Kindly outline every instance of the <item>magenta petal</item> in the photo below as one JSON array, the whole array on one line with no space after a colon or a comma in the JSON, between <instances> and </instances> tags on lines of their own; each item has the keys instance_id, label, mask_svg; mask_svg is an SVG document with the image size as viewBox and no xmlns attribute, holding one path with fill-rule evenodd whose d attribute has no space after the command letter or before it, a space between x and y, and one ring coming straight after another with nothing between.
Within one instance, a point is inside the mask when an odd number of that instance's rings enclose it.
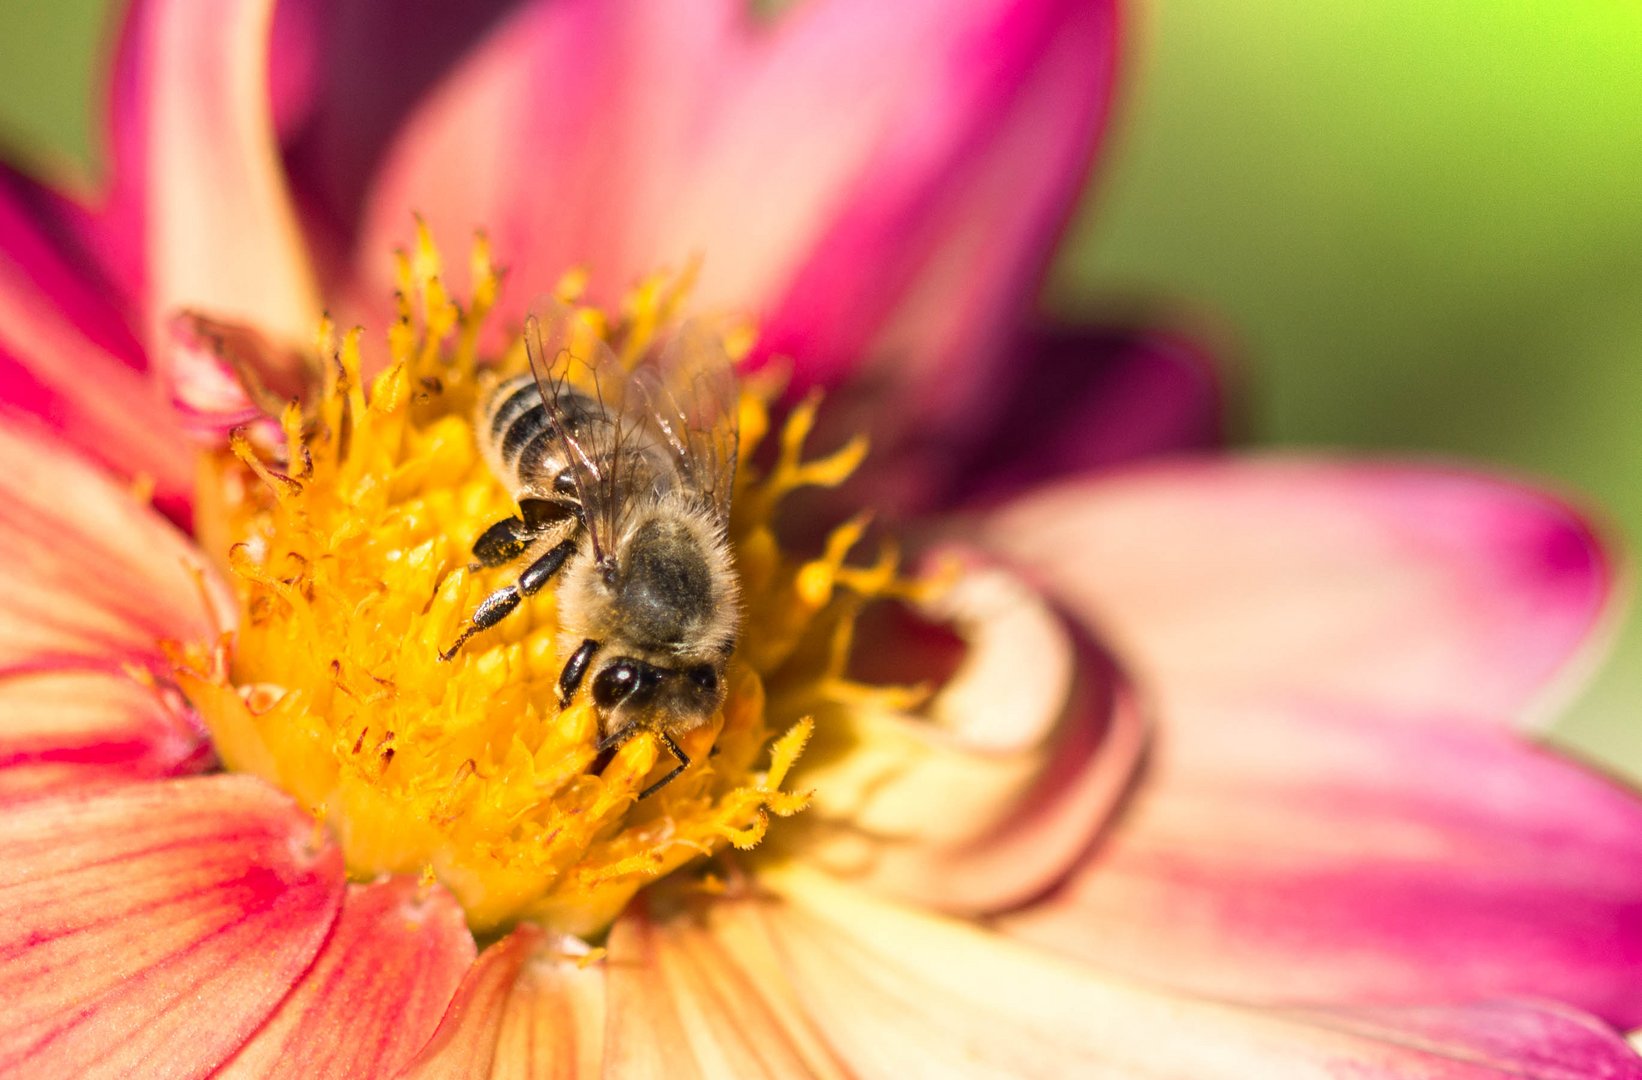
<instances>
[{"instance_id":1,"label":"magenta petal","mask_svg":"<svg viewBox=\"0 0 1642 1080\"><path fill-rule=\"evenodd\" d=\"M1384 706L1408 715L1496 722L1544 715L1602 639L1614 571L1598 539L1580 514L1554 498L1498 479L1451 469L1273 458L1247 458L1137 470L1048 488L985 519L985 535L1092 623L1153 692L1334 700Z\"/></svg>"},{"instance_id":2,"label":"magenta petal","mask_svg":"<svg viewBox=\"0 0 1642 1080\"><path fill-rule=\"evenodd\" d=\"M1009 931L1111 967L1203 993L1255 1001L1410 1002L1529 994L1563 1000L1627 1025L1642 1021L1642 997L1635 992L1642 956L1642 798L1508 732L1362 709L1264 700L1186 703L1176 700L1160 715L1150 768L1119 820L1069 882L1047 899L1004 920Z\"/></svg>"},{"instance_id":3,"label":"magenta petal","mask_svg":"<svg viewBox=\"0 0 1642 1080\"><path fill-rule=\"evenodd\" d=\"M1207 450L1220 446L1224 436L1225 393L1215 360L1203 343L1179 331L1105 328L1038 332L1021 338L1009 351L1009 367L999 374L992 408L943 445L934 439L903 446L901 457L876 452L870 478L878 503L911 509L985 502L1041 483L1153 457ZM870 395L855 406L865 415L854 423L868 425L870 413L883 407ZM849 395L836 404L849 408Z\"/></svg>"},{"instance_id":4,"label":"magenta petal","mask_svg":"<svg viewBox=\"0 0 1642 1080\"><path fill-rule=\"evenodd\" d=\"M145 376L146 359L121 310L107 298L107 287L86 264L65 249L65 237L38 223L35 208L0 188L0 403L4 413L33 415L58 436L123 475L148 474L165 496L181 496L189 490L193 477L159 388Z\"/></svg>"},{"instance_id":5,"label":"magenta petal","mask_svg":"<svg viewBox=\"0 0 1642 1080\"><path fill-rule=\"evenodd\" d=\"M1113 27L1109 5L1060 2L812 0L760 21L728 1L689 6L574 2L531 5L480 45L407 121L372 188L358 256L363 261L409 236L411 210L422 212L448 250L459 250L473 228L486 227L519 286L507 302L519 308L574 263L591 263L595 295L607 296L658 264L702 259L698 301L750 310L765 318L769 347L794 353L800 383L837 382L869 346L916 356L919 366L900 365L942 409L980 401L979 378L1032 289L1057 229L1078 191L1107 103Z\"/></svg>"}]
</instances>

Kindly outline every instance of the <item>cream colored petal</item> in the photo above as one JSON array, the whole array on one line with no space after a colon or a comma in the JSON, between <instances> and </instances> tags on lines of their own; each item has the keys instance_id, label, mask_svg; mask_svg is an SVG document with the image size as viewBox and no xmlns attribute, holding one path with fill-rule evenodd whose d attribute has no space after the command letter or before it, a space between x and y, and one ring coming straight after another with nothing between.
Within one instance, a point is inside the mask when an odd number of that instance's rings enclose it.
<instances>
[{"instance_id":1,"label":"cream colored petal","mask_svg":"<svg viewBox=\"0 0 1642 1080\"><path fill-rule=\"evenodd\" d=\"M946 910L972 912L1001 908L1035 894L1054 881L1088 845L1129 781L1145 742L1146 723L1134 695L1113 666L1018 576L997 563L954 550L943 553L966 563L954 586L923 613L955 627L970 645L960 667L917 717L869 703L822 714L820 728L844 753L819 748L818 759L796 782L814 790L812 807L798 820L793 850L841 875Z\"/></svg>"}]
</instances>

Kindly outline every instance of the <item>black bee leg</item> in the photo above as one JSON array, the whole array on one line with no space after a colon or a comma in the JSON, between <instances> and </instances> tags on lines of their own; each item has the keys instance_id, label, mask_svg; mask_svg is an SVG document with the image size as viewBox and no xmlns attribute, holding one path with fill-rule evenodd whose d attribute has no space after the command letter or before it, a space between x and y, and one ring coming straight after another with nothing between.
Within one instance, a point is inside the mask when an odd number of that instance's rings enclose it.
<instances>
[{"instance_id":1,"label":"black bee leg","mask_svg":"<svg viewBox=\"0 0 1642 1080\"><path fill-rule=\"evenodd\" d=\"M533 535L521 517L513 516L494 523L483 532L473 544L472 550L475 560L474 568L499 566L516 558L526 550Z\"/></svg>"},{"instance_id":2,"label":"black bee leg","mask_svg":"<svg viewBox=\"0 0 1642 1080\"><path fill-rule=\"evenodd\" d=\"M523 597L533 595L542 589L562 567L576 547L576 540L572 538L561 542L530 564L520 576L516 584L507 586L492 593L475 610L470 624L448 650L440 654L441 660L449 661L467 640L475 634L494 625L517 609Z\"/></svg>"},{"instance_id":3,"label":"black bee leg","mask_svg":"<svg viewBox=\"0 0 1642 1080\"><path fill-rule=\"evenodd\" d=\"M681 749L667 732L657 729L654 733L678 761L677 766L660 779L643 790L639 796L640 800L648 797L666 785L690 766L691 760Z\"/></svg>"},{"instance_id":4,"label":"black bee leg","mask_svg":"<svg viewBox=\"0 0 1642 1080\"><path fill-rule=\"evenodd\" d=\"M533 595L540 590L556 575L576 549L578 541L573 537L556 545L534 561L519 575L518 584L520 590L525 596Z\"/></svg>"},{"instance_id":5,"label":"black bee leg","mask_svg":"<svg viewBox=\"0 0 1642 1080\"><path fill-rule=\"evenodd\" d=\"M475 610L470 624L447 651L440 653L440 661L450 661L466 641L475 634L496 624L518 607L523 597L516 586L510 585L491 593Z\"/></svg>"},{"instance_id":6,"label":"black bee leg","mask_svg":"<svg viewBox=\"0 0 1642 1080\"><path fill-rule=\"evenodd\" d=\"M630 725L603 738L596 747L596 756L590 771L593 775L602 774L622 745L629 741L644 728ZM678 764L663 777L643 790L637 797L641 800L650 796L673 780L691 764L691 760L668 733L659 729L651 729L653 733L677 760Z\"/></svg>"},{"instance_id":7,"label":"black bee leg","mask_svg":"<svg viewBox=\"0 0 1642 1080\"><path fill-rule=\"evenodd\" d=\"M595 746L595 757L589 771L595 775L600 775L609 764L621 746L631 739L640 729L631 725L606 736Z\"/></svg>"},{"instance_id":8,"label":"black bee leg","mask_svg":"<svg viewBox=\"0 0 1642 1080\"><path fill-rule=\"evenodd\" d=\"M476 561L474 568L498 566L518 558L541 533L575 515L580 509L575 505L551 500L523 498L520 502L521 514L503 519L488 527L473 544L472 550Z\"/></svg>"},{"instance_id":9,"label":"black bee leg","mask_svg":"<svg viewBox=\"0 0 1642 1080\"><path fill-rule=\"evenodd\" d=\"M567 707L582 682L593 657L600 644L592 639L585 639L569 659L562 670L559 683L560 708ZM608 736L604 743L600 743L600 753L609 741Z\"/></svg>"}]
</instances>

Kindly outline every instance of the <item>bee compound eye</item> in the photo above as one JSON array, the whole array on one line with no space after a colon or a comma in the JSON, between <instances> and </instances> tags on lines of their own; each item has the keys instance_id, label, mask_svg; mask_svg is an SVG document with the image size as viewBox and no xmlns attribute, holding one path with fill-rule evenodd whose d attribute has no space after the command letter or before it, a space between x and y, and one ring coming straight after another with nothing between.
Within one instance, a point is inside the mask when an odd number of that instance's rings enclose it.
<instances>
[{"instance_id":1,"label":"bee compound eye","mask_svg":"<svg viewBox=\"0 0 1642 1080\"><path fill-rule=\"evenodd\" d=\"M717 693L719 682L717 671L710 665L703 664L689 669L686 673L688 678L697 686L708 693Z\"/></svg>"},{"instance_id":2,"label":"bee compound eye","mask_svg":"<svg viewBox=\"0 0 1642 1080\"><path fill-rule=\"evenodd\" d=\"M639 683L639 673L635 665L627 661L618 661L607 666L595 677L592 688L592 694L595 704L602 708L612 707L630 695Z\"/></svg>"}]
</instances>

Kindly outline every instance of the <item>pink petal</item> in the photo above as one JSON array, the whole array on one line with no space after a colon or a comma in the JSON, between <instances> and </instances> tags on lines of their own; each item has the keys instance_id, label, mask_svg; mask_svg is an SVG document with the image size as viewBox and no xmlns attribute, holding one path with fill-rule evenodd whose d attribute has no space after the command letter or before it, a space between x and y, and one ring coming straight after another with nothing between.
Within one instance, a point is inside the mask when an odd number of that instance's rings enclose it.
<instances>
[{"instance_id":1,"label":"pink petal","mask_svg":"<svg viewBox=\"0 0 1642 1080\"><path fill-rule=\"evenodd\" d=\"M233 623L233 597L183 535L95 469L34 434L0 422L0 514L0 675L62 667L117 668L125 662L161 666L160 639L212 642Z\"/></svg>"},{"instance_id":2,"label":"pink petal","mask_svg":"<svg viewBox=\"0 0 1642 1080\"><path fill-rule=\"evenodd\" d=\"M977 913L1018 904L1050 887L1076 862L1128 786L1146 743L1146 721L1130 687L1092 643L1077 636L1050 607L1005 568L953 548L935 557L967 562L965 572L924 615L956 628L968 647L961 664L916 717L873 705L854 706L839 715L819 714L818 764L804 767L796 783L814 791L812 805L797 822L806 859L850 880L947 911ZM832 738L851 748L847 754L829 755L824 748ZM905 653L893 640L880 647Z\"/></svg>"},{"instance_id":3,"label":"pink petal","mask_svg":"<svg viewBox=\"0 0 1642 1080\"><path fill-rule=\"evenodd\" d=\"M1167 698L1184 692L1314 698L1383 706L1415 716L1494 720L1543 715L1559 702L1560 678L1579 675L1607 614L1614 571L1597 537L1579 514L1554 498L1497 479L1450 469L1267 458L1159 467L1049 488L989 517L981 527L987 542L1033 571L1109 641L1142 682Z\"/></svg>"},{"instance_id":4,"label":"pink petal","mask_svg":"<svg viewBox=\"0 0 1642 1080\"><path fill-rule=\"evenodd\" d=\"M697 300L751 310L765 319L769 347L797 355L801 383L836 382L869 346L914 351L923 368L903 367L929 393L931 409L977 404L985 394L967 373L984 369L1032 290L1061 219L1075 198L1104 114L1111 67L1112 18L1107 5L983 0L878 5L861 0L813 0L766 20L751 19L740 4L536 3L489 36L406 122L367 201L368 224L356 249L364 274L372 275L382 249L408 240L412 210L422 212L447 250L460 250L474 228L488 229L516 284L508 299L516 311L573 264L592 264L596 293L605 297L643 272L704 257Z\"/></svg>"},{"instance_id":5,"label":"pink petal","mask_svg":"<svg viewBox=\"0 0 1642 1080\"><path fill-rule=\"evenodd\" d=\"M755 957L773 951L792 993L851 1074L865 1076L1141 1076L1165 1078L1334 1077L1638 1077L1642 1066L1621 1038L1598 1023L1568 1011L1525 1006L1426 1011L1399 1025L1394 1014L1365 1019L1262 1011L1187 998L1121 980L966 926L900 908L809 873L790 873L776 880L787 902L716 905L707 910L712 935L722 944L720 965L760 970Z\"/></svg>"},{"instance_id":6,"label":"pink petal","mask_svg":"<svg viewBox=\"0 0 1642 1080\"><path fill-rule=\"evenodd\" d=\"M465 976L432 1038L416 1057L399 1075L407 1080L457 1080L490 1075L509 995L523 967L544 941L540 930L526 924L484 951Z\"/></svg>"},{"instance_id":7,"label":"pink petal","mask_svg":"<svg viewBox=\"0 0 1642 1080\"><path fill-rule=\"evenodd\" d=\"M125 674L90 671L43 671L0 678L0 805L25 796L85 789L89 786L158 778L198 770L211 756L204 736L186 717L183 705L155 687L145 686Z\"/></svg>"},{"instance_id":8,"label":"pink petal","mask_svg":"<svg viewBox=\"0 0 1642 1080\"><path fill-rule=\"evenodd\" d=\"M0 412L33 414L58 435L121 475L148 474L166 496L184 496L192 483L191 469L160 391L143 373L146 361L121 312L105 299L107 286L63 249L60 239L38 225L31 208L13 199L0 196Z\"/></svg>"},{"instance_id":9,"label":"pink petal","mask_svg":"<svg viewBox=\"0 0 1642 1080\"><path fill-rule=\"evenodd\" d=\"M1073 878L1048 898L1001 921L1002 928L1056 950L1197 992L1251 1001L1402 1002L1530 995L1566 1001L1620 1023L1642 1022L1637 984L1642 958L1642 799L1504 731L1367 709L1261 700L1183 702L1163 709L1149 770L1124 813Z\"/></svg>"},{"instance_id":10,"label":"pink petal","mask_svg":"<svg viewBox=\"0 0 1642 1080\"><path fill-rule=\"evenodd\" d=\"M402 878L368 885L349 885L335 929L314 963L270 1019L216 1076L221 1077L361 1077L394 1075L429 1040L476 953L461 910L446 891Z\"/></svg>"},{"instance_id":11,"label":"pink petal","mask_svg":"<svg viewBox=\"0 0 1642 1080\"><path fill-rule=\"evenodd\" d=\"M319 951L342 899L342 862L335 847L311 848L316 826L285 797L252 778L228 776L128 786L98 796L40 799L0 814L0 897L8 914L0 927L0 980L6 988L6 1006L0 1010L0 1073L31 1076L204 1075L231 1054L275 1008Z\"/></svg>"},{"instance_id":12,"label":"pink petal","mask_svg":"<svg viewBox=\"0 0 1642 1080\"><path fill-rule=\"evenodd\" d=\"M267 56L272 0L229 0L211 4L177 0L151 0L143 40L153 54L141 65L148 129L145 185L149 291L148 332L155 351L164 346L164 321L183 307L254 326L275 337L306 344L315 330L320 309L303 242L285 184L269 108Z\"/></svg>"}]
</instances>

